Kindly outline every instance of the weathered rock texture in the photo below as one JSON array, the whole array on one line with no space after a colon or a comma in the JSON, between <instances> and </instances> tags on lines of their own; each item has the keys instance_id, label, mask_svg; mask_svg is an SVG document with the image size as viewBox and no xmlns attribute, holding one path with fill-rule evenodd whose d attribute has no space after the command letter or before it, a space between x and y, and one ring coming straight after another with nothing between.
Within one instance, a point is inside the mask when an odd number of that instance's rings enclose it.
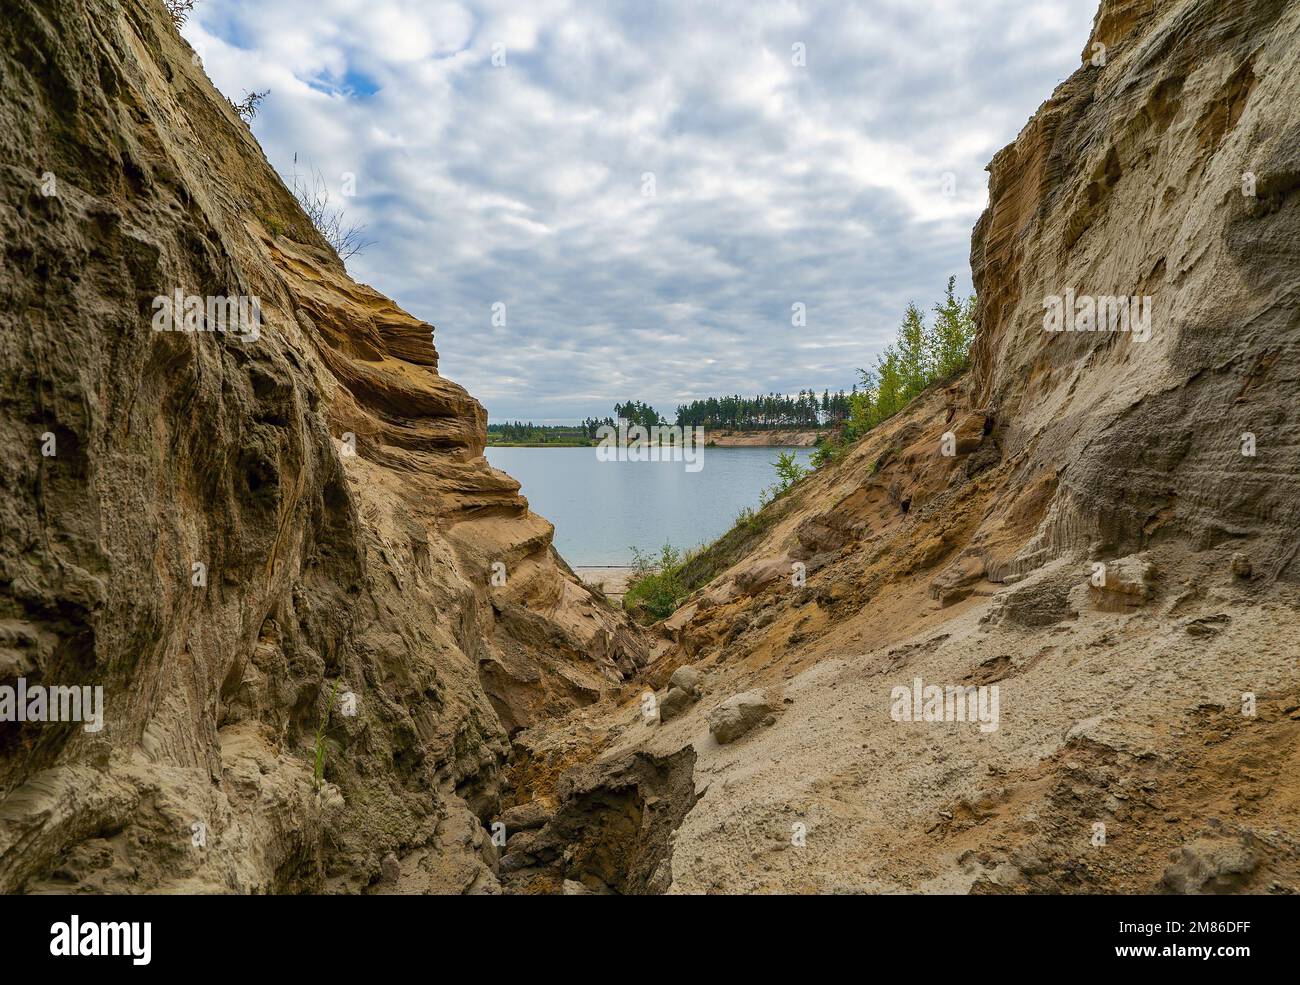
<instances>
[{"instance_id":1,"label":"weathered rock texture","mask_svg":"<svg viewBox=\"0 0 1300 985\"><path fill-rule=\"evenodd\" d=\"M558 808L537 832L526 831L512 837L500 865L511 890L534 892L562 889L564 880L579 882L594 892L642 895L663 893L671 886L671 836L696 801L693 769L696 753L688 746L664 757L637 752L623 758L589 763L566 771L556 786Z\"/></svg>"},{"instance_id":2,"label":"weathered rock texture","mask_svg":"<svg viewBox=\"0 0 1300 985\"><path fill-rule=\"evenodd\" d=\"M483 407L438 373L431 327L349 277L271 168L245 125L212 85L156 0L11 0L0 23L0 296L8 324L0 345L0 683L103 685L107 725L94 735L75 724L0 724L0 890L363 891L384 873L398 891L493 889L492 852L480 823L499 808L498 779L511 731L596 699L644 660L641 642L621 616L592 598L552 550L550 524L529 511L516 482L485 464ZM265 312L260 338L151 330L154 296L257 295ZM356 694L356 715L327 711L334 688ZM313 780L317 733L325 721L322 785ZM56 438L55 456L41 455L46 433Z\"/></svg>"},{"instance_id":3,"label":"weathered rock texture","mask_svg":"<svg viewBox=\"0 0 1300 985\"><path fill-rule=\"evenodd\" d=\"M971 261L982 308L975 357L975 403L996 408L997 440L1014 461L1021 487L1054 484L1034 538L1011 553L990 550L990 570L1018 570L1064 551L1083 547L1120 555L1173 539L1203 547L1249 543L1256 570L1266 579L1300 579L1300 443L1295 407L1300 367L1300 108L1295 74L1300 6L1288 0L1224 3L1213 0L1108 0L1101 5L1085 56L1090 62L1066 81L990 167L990 204L975 231ZM1044 299L1070 290L1089 296L1149 296L1153 302L1152 337L1146 343L1118 333L1044 333ZM1246 433L1257 441L1254 458L1241 454Z\"/></svg>"},{"instance_id":4,"label":"weathered rock texture","mask_svg":"<svg viewBox=\"0 0 1300 985\"><path fill-rule=\"evenodd\" d=\"M1293 627L1300 602L1300 263L1300 1L1104 0L1079 69L991 165L990 207L976 229L971 257L982 306L972 372L927 394L691 564L719 574L662 627L664 651L637 687L616 688L643 659L637 636L570 576L511 481L482 462L483 410L438 374L428 326L350 281L152 3L13 0L1 25L0 218L4 249L0 294L13 325L0 339L0 674L107 687L106 729L29 724L0 731L0 889L497 890L623 892L1300 892L1300 684ZM149 331L150 300L178 288L194 294L259 294L267 312L261 341ZM1067 293L1153 298L1152 335L1046 333L1043 302ZM897 720L894 691L916 683L1000 690L996 722ZM715 699L761 690L772 712L733 744L708 736ZM701 675L668 716L647 715L644 693L687 664ZM357 716L328 715L322 789L311 778L316 739L335 683L359 696ZM509 837L499 862L481 823L501 815ZM207 564L207 586L191 584L193 562ZM44 433L57 437L58 456L41 457ZM493 589L491 563L500 560L509 581Z\"/></svg>"},{"instance_id":5,"label":"weathered rock texture","mask_svg":"<svg viewBox=\"0 0 1300 985\"><path fill-rule=\"evenodd\" d=\"M1300 601L1300 9L1296 0L1104 0L1079 68L991 165L990 204L974 233L972 260L981 309L972 371L913 404L692 563L719 574L672 618L672 646L647 672L658 683L680 664L699 669L712 696L763 688L781 714L731 746L709 739L709 701L647 724L635 700L594 705L528 730L513 781L535 797L549 794L549 767L586 741L609 763L638 751L664 756L691 746L699 798L674 835L672 892L1300 892L1300 679L1293 628ZM1045 300L1066 294L1152 297L1152 335L1045 332ZM999 688L997 725L896 720L893 690L919 680L926 685ZM1242 455L1244 434L1254 435L1256 455Z\"/></svg>"}]
</instances>

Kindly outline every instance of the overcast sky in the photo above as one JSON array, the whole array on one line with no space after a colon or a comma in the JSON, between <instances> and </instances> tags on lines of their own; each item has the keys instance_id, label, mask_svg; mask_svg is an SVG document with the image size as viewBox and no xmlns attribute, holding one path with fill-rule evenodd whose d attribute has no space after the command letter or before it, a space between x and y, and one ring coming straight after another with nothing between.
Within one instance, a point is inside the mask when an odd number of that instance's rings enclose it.
<instances>
[{"instance_id":1,"label":"overcast sky","mask_svg":"<svg viewBox=\"0 0 1300 985\"><path fill-rule=\"evenodd\" d=\"M951 273L969 291L969 232L987 200L986 164L1080 61L1097 0L861 0L857 2L484 0L200 0L184 31L219 89L237 100L248 90L272 90L252 128L281 175L316 167L349 217L365 223L375 246L349 262L349 271L435 326L442 373L469 388L496 420L568 421L611 414L614 401L645 399L670 418L677 402L712 395L848 387L893 335L907 301L933 304ZM791 324L794 304L806 305L806 326ZM344 173L355 175L355 197L344 196ZM496 304L504 305L504 326L492 323Z\"/></svg>"}]
</instances>

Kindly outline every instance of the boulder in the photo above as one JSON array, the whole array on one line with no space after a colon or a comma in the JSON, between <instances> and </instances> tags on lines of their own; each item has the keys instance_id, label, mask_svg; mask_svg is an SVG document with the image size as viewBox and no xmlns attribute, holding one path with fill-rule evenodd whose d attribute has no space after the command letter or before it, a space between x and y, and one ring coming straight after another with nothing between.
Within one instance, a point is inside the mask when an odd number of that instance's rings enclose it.
<instances>
[{"instance_id":1,"label":"boulder","mask_svg":"<svg viewBox=\"0 0 1300 985\"><path fill-rule=\"evenodd\" d=\"M847 531L831 525L827 517L821 515L804 519L795 530L795 537L806 551L812 553L829 553L839 549L849 542L851 538Z\"/></svg>"},{"instance_id":2,"label":"boulder","mask_svg":"<svg viewBox=\"0 0 1300 985\"><path fill-rule=\"evenodd\" d=\"M1169 893L1186 894L1215 894L1239 892L1258 865L1258 860L1246 840L1201 838L1184 846L1171 856L1174 863L1165 870L1160 887Z\"/></svg>"},{"instance_id":3,"label":"boulder","mask_svg":"<svg viewBox=\"0 0 1300 985\"><path fill-rule=\"evenodd\" d=\"M660 722L665 723L683 714L696 700L694 695L678 687L670 687L666 695L659 704Z\"/></svg>"},{"instance_id":4,"label":"boulder","mask_svg":"<svg viewBox=\"0 0 1300 985\"><path fill-rule=\"evenodd\" d=\"M755 596L768 586L785 580L787 585L792 574L792 559L786 556L753 562L738 572L735 577L735 582L742 592Z\"/></svg>"},{"instance_id":5,"label":"boulder","mask_svg":"<svg viewBox=\"0 0 1300 985\"><path fill-rule=\"evenodd\" d=\"M932 581L929 587L930 596L940 602L941 607L947 607L968 597L985 577L986 571L984 561L977 555L963 555L952 562Z\"/></svg>"},{"instance_id":6,"label":"boulder","mask_svg":"<svg viewBox=\"0 0 1300 985\"><path fill-rule=\"evenodd\" d=\"M526 853L508 853L500 858L498 865L498 870L501 875L507 875L528 868L533 867L536 863L536 858Z\"/></svg>"},{"instance_id":7,"label":"boulder","mask_svg":"<svg viewBox=\"0 0 1300 985\"><path fill-rule=\"evenodd\" d=\"M701 672L687 664L676 669L669 680L667 694L659 704L660 723L665 723L683 714L700 697Z\"/></svg>"},{"instance_id":8,"label":"boulder","mask_svg":"<svg viewBox=\"0 0 1300 985\"><path fill-rule=\"evenodd\" d=\"M732 742L749 732L754 726L767 719L776 710L762 690L752 690L731 697L715 708L708 715L709 728L717 742L724 744Z\"/></svg>"},{"instance_id":9,"label":"boulder","mask_svg":"<svg viewBox=\"0 0 1300 985\"><path fill-rule=\"evenodd\" d=\"M693 697L698 697L700 692L700 685L702 681L702 675L700 671L689 665L683 665L675 670L669 680L669 687L680 689Z\"/></svg>"},{"instance_id":10,"label":"boulder","mask_svg":"<svg viewBox=\"0 0 1300 985\"><path fill-rule=\"evenodd\" d=\"M506 846L506 854L519 856L524 855L529 855L540 834L538 829L517 831L509 836Z\"/></svg>"},{"instance_id":11,"label":"boulder","mask_svg":"<svg viewBox=\"0 0 1300 985\"><path fill-rule=\"evenodd\" d=\"M1119 603L1131 606L1141 605L1155 594L1157 571L1155 565L1136 555L1131 555L1106 563L1104 586L1092 585L1094 596L1104 609L1107 601L1112 605Z\"/></svg>"},{"instance_id":12,"label":"boulder","mask_svg":"<svg viewBox=\"0 0 1300 985\"><path fill-rule=\"evenodd\" d=\"M986 614L981 619L981 625L999 625L1035 628L1047 627L1077 616L1077 609L1071 598L1071 593L1077 582L1078 570L1066 557L1035 570L995 595Z\"/></svg>"},{"instance_id":13,"label":"boulder","mask_svg":"<svg viewBox=\"0 0 1300 985\"><path fill-rule=\"evenodd\" d=\"M499 819L505 826L507 832L513 832L542 827L553 815L554 811L549 805L542 801L533 801L511 807L502 812Z\"/></svg>"}]
</instances>

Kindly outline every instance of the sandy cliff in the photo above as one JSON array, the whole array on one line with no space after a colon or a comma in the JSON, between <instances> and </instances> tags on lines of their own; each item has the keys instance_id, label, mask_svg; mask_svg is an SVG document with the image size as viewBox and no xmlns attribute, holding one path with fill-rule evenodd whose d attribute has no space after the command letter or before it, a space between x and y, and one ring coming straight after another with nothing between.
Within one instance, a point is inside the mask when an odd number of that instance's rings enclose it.
<instances>
[{"instance_id":1,"label":"sandy cliff","mask_svg":"<svg viewBox=\"0 0 1300 985\"><path fill-rule=\"evenodd\" d=\"M348 277L170 23L161 3L102 0L14 0L0 26L0 299L9 322L0 349L0 684L103 686L104 729L49 723L0 724L0 890L362 891L373 885L400 891L495 889L484 822L495 813L510 731L594 700L635 670L645 651L620 615L594 599L553 552L550 523L530 512L515 482L484 462L485 411L466 391L439 376L431 327ZM259 337L151 329L154 297L257 295L264 311ZM355 715L336 701L326 731L321 789L313 780L317 734L336 687L355 696Z\"/></svg>"},{"instance_id":2,"label":"sandy cliff","mask_svg":"<svg viewBox=\"0 0 1300 985\"><path fill-rule=\"evenodd\" d=\"M814 447L823 432L812 430L735 431L721 430L709 430L706 434L706 444L722 447L741 446L805 447Z\"/></svg>"},{"instance_id":3,"label":"sandy cliff","mask_svg":"<svg viewBox=\"0 0 1300 985\"><path fill-rule=\"evenodd\" d=\"M512 480L485 465L483 408L438 372L431 327L348 278L155 3L99 0L15 0L0 27L0 299L12 324L0 338L0 684L103 686L105 724L0 724L0 891L747 892L1300 892L1300 680L1293 629L1299 600L1300 160L1296 0L1104 0L1082 64L990 166L990 203L971 244L981 312L972 370L948 387L933 389L711 552L717 576L647 640L577 582ZM151 330L154 298L256 294L265 312L259 338ZM1150 334L1044 331L1044 303L1065 294L1150 299ZM996 719L899 722L895 689L924 685L998 690ZM509 841L498 854L485 826L499 817ZM323 723L323 783L312 777Z\"/></svg>"}]
</instances>

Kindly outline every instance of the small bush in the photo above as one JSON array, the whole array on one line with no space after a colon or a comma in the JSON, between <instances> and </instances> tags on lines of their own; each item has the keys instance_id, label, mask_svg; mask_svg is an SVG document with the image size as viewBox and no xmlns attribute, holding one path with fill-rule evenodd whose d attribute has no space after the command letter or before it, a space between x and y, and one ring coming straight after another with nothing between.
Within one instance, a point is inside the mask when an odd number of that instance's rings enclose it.
<instances>
[{"instance_id":1,"label":"small bush","mask_svg":"<svg viewBox=\"0 0 1300 985\"><path fill-rule=\"evenodd\" d=\"M270 94L270 89L260 92L254 91L245 93L245 98L239 103L227 99L231 106L246 123L250 123L256 116L264 99Z\"/></svg>"},{"instance_id":2,"label":"small bush","mask_svg":"<svg viewBox=\"0 0 1300 985\"><path fill-rule=\"evenodd\" d=\"M164 4L177 29L183 26L195 6L196 0L164 0Z\"/></svg>"},{"instance_id":3,"label":"small bush","mask_svg":"<svg viewBox=\"0 0 1300 985\"><path fill-rule=\"evenodd\" d=\"M778 475L778 483L764 489L760 494L760 504L764 507L787 492L796 484L809 474L809 470L799 463L794 452L781 452L777 461L773 463Z\"/></svg>"},{"instance_id":4,"label":"small bush","mask_svg":"<svg viewBox=\"0 0 1300 985\"><path fill-rule=\"evenodd\" d=\"M666 542L660 550L658 556L632 548L634 572L623 600L624 609L630 609L642 604L657 620L666 618L672 614L689 592L681 576L682 569L690 557Z\"/></svg>"},{"instance_id":5,"label":"small bush","mask_svg":"<svg viewBox=\"0 0 1300 985\"><path fill-rule=\"evenodd\" d=\"M816 447L809 462L814 470L838 461L847 453L851 439L849 435L831 434L819 439Z\"/></svg>"},{"instance_id":6,"label":"small bush","mask_svg":"<svg viewBox=\"0 0 1300 985\"><path fill-rule=\"evenodd\" d=\"M306 178L300 178L297 169L297 154L294 158L295 169L291 180L291 190L314 227L343 261L360 254L375 243L364 238L365 225L357 223L347 223L344 218L344 210L330 206L330 190L319 170L312 168L310 184Z\"/></svg>"}]
</instances>

